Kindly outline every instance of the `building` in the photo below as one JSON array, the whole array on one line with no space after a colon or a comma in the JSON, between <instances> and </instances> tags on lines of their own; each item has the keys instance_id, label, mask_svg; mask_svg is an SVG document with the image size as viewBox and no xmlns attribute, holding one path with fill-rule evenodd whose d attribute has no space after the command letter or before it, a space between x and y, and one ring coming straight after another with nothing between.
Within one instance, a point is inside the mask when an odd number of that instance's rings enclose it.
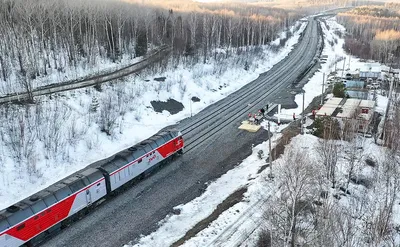
<instances>
[{"instance_id":1,"label":"building","mask_svg":"<svg viewBox=\"0 0 400 247\"><path fill-rule=\"evenodd\" d=\"M316 113L316 117L330 116L343 121L356 120L356 124L358 125L358 131L365 133L369 131L369 127L371 122L373 118L374 109L375 105L375 101L347 98L335 98L335 97L328 100Z\"/></svg>"},{"instance_id":2,"label":"building","mask_svg":"<svg viewBox=\"0 0 400 247\"><path fill-rule=\"evenodd\" d=\"M316 113L317 118L318 117L325 116L332 116L332 115L334 112L336 110L343 99L341 98L334 97L329 99L328 100Z\"/></svg>"},{"instance_id":3,"label":"building","mask_svg":"<svg viewBox=\"0 0 400 247\"><path fill-rule=\"evenodd\" d=\"M381 78L381 65L376 63L367 63L361 68L359 74L361 75L358 77L363 78L370 78L374 79Z\"/></svg>"}]
</instances>

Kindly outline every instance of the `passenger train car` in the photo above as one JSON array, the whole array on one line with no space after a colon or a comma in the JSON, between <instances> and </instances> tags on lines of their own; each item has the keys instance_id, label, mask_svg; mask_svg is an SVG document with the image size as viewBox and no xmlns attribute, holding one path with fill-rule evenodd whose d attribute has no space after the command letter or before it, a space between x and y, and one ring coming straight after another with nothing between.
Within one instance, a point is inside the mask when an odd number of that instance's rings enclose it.
<instances>
[{"instance_id":1,"label":"passenger train car","mask_svg":"<svg viewBox=\"0 0 400 247\"><path fill-rule=\"evenodd\" d=\"M70 221L79 217L93 206L103 201L107 196L115 193L123 186L139 177L143 176L159 164L167 161L175 154L183 154L184 142L181 133L175 129L167 129L159 132L148 139L109 158L90 165L86 168L58 182L26 199L19 202L0 212L0 247L15 247L23 245L30 245L41 241L47 235L59 230L70 223Z\"/></svg>"}]
</instances>

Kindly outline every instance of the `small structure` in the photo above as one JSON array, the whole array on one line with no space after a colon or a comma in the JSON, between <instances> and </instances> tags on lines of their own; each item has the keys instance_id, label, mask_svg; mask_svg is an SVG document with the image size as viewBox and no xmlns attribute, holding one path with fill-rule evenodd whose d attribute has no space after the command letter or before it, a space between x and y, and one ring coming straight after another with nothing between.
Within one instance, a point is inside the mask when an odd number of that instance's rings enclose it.
<instances>
[{"instance_id":1,"label":"small structure","mask_svg":"<svg viewBox=\"0 0 400 247\"><path fill-rule=\"evenodd\" d=\"M246 130L250 132L257 132L261 127L261 125L259 125L253 124L246 120L244 121L243 121L241 125L240 124L239 129Z\"/></svg>"},{"instance_id":2,"label":"small structure","mask_svg":"<svg viewBox=\"0 0 400 247\"><path fill-rule=\"evenodd\" d=\"M370 100L362 100L359 105L358 112L359 127L358 128L360 132L364 132L364 133L368 132L368 127L372 120L375 106L375 102Z\"/></svg>"},{"instance_id":3,"label":"small structure","mask_svg":"<svg viewBox=\"0 0 400 247\"><path fill-rule=\"evenodd\" d=\"M352 120L356 120L358 125L358 131L361 132L366 133L372 120L373 112L374 114L375 101L367 100L354 99L350 98L346 99L338 98L331 98L320 108L316 114L317 117L327 116L331 116L344 121Z\"/></svg>"},{"instance_id":4,"label":"small structure","mask_svg":"<svg viewBox=\"0 0 400 247\"><path fill-rule=\"evenodd\" d=\"M381 65L376 63L366 63L360 70L360 78L371 78L376 79L381 77Z\"/></svg>"},{"instance_id":5,"label":"small structure","mask_svg":"<svg viewBox=\"0 0 400 247\"><path fill-rule=\"evenodd\" d=\"M334 97L329 99L328 100L316 113L316 117L325 116L332 116L333 113L339 105L340 103L343 99L341 98Z\"/></svg>"},{"instance_id":6,"label":"small structure","mask_svg":"<svg viewBox=\"0 0 400 247\"><path fill-rule=\"evenodd\" d=\"M361 101L362 100L349 98L349 99L346 100L345 104L341 107L341 111L335 117L348 119L355 118L357 113L357 108L359 105Z\"/></svg>"},{"instance_id":7,"label":"small structure","mask_svg":"<svg viewBox=\"0 0 400 247\"><path fill-rule=\"evenodd\" d=\"M356 80L346 80L345 84L344 82L346 88L360 88L358 89L364 88L365 84L365 82L364 81Z\"/></svg>"}]
</instances>

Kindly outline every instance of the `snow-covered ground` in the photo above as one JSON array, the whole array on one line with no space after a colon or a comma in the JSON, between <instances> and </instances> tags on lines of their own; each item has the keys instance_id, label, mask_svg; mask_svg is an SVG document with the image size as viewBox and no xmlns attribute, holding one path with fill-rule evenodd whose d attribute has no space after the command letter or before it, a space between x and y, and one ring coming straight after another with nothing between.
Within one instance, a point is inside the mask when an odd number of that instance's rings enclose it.
<instances>
[{"instance_id":1,"label":"snow-covered ground","mask_svg":"<svg viewBox=\"0 0 400 247\"><path fill-rule=\"evenodd\" d=\"M258 150L263 150L267 157L268 141L253 148L253 154L243 161L240 165L209 185L205 193L187 204L176 206L180 211L180 215L170 215L160 222L160 228L148 236L144 236L129 243L124 247L168 246L180 239L197 223L210 215L225 198L240 188L247 187L248 189L243 200L224 212L206 228L184 243L182 246L239 246L254 246L257 240L257 235L262 228L262 214L267 206L262 204L277 191L282 179L277 172L273 183L268 178L269 168L258 174L259 168L266 163L257 157ZM322 65L322 69L313 76L304 88L305 92L305 107L311 102L314 97L321 94L323 72L327 75L334 70L336 59L341 56L347 56L342 48L344 40L333 34L334 30L345 31L344 27L338 24L333 18L326 20L330 28L329 30L322 24L326 42L323 54L328 56L326 63ZM306 154L310 160L318 161L317 151L315 149L318 144L318 138L309 134L296 136L288 146L286 150L291 149L297 149ZM386 149L375 144L372 139L361 138L359 143L362 147L361 159L372 158L379 164L384 163ZM340 200L339 204L345 207L355 198L359 198L366 193L361 185L351 185L354 196ZM342 158L337 162L339 182L346 180L347 163L346 159ZM295 100L298 105L297 109L281 110L289 119L293 113L300 114L302 107L302 95L297 95ZM364 165L357 168L357 172L368 178L374 173L373 168ZM376 109L380 112L384 111L388 99L379 95ZM355 70L363 65L357 58L351 57L350 69ZM275 134L272 143L275 145L281 129L286 126L276 126L272 123ZM367 192L369 200L374 201L375 190ZM282 169L279 158L274 164L274 170ZM394 224L400 225L400 219L399 215L394 215ZM345 147L339 153L340 158L346 156ZM400 207L396 204L394 211L400 213ZM338 69L343 67L343 61L337 64ZM350 143L342 142L341 146L346 147ZM333 46L328 45L328 41L333 41Z\"/></svg>"},{"instance_id":2,"label":"snow-covered ground","mask_svg":"<svg viewBox=\"0 0 400 247\"><path fill-rule=\"evenodd\" d=\"M102 92L97 91L93 88L81 89L54 95L51 100L47 97L41 97L40 109L33 106L27 110L36 114L24 114L26 109L21 109L19 117L10 117L11 121L23 121L28 125L33 124L33 129L38 132L30 138L26 132L24 138L34 142L28 145L33 148L30 160L16 164L12 151L7 145L0 145L0 209L5 208L23 199L98 160L108 157L121 150L129 147L152 135L162 128L198 112L214 102L218 101L258 77L259 74L268 70L275 64L284 58L293 49L293 45L297 43L300 32L304 30L306 24L298 22L291 28L300 27L295 33L278 52L271 51L270 46L265 46L255 54L251 54L215 61L211 59L205 64L197 64L191 67L180 65L172 70L161 74L129 77L123 82L102 86ZM117 118L112 137L100 132L99 124L90 115L99 114L99 109L95 112L90 111L95 100L107 102L109 98L113 105L121 101L119 110L114 114L121 114ZM166 111L159 113L154 112L150 104L151 100L166 100L172 98L183 103L185 107L182 111L173 115ZM36 111L41 111L49 118L37 126ZM244 70L243 62L248 58L250 63L249 70ZM198 96L202 101L191 104L192 96ZM163 83L151 79L163 76L167 77ZM59 126L57 133L49 133L53 128L52 124ZM279 44L279 39L270 43L274 45ZM224 50L219 50L219 55L223 56ZM282 32L281 37L285 37L286 32ZM48 149L53 146L53 150Z\"/></svg>"}]
</instances>

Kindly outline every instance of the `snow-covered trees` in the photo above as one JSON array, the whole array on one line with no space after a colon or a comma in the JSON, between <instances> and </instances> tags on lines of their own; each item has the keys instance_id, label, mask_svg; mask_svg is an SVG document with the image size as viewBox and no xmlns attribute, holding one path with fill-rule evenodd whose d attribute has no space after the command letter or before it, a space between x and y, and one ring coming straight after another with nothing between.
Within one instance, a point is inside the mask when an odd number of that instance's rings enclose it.
<instances>
[{"instance_id":1,"label":"snow-covered trees","mask_svg":"<svg viewBox=\"0 0 400 247\"><path fill-rule=\"evenodd\" d=\"M143 56L148 49L164 44L171 45L175 59L179 61L181 56L197 56L201 54L206 61L208 56L212 56L217 48L227 48L253 45L257 46L265 44L276 36L276 32L283 23L289 25L293 23L295 14L283 10L264 8L254 8L244 5L239 8L235 5L221 5L216 8L206 7L202 10L196 7L199 3L192 3L194 11L188 13L175 6L179 11L172 9L167 10L149 5L133 3L98 1L94 4L86 1L51 1L43 0L27 3L21 0L5 0L0 3L0 28L4 38L0 40L0 68L2 84L1 93L11 93L17 91L32 91L32 80L45 76L56 71L61 74L68 68L87 67L94 67L100 58L117 62L125 55ZM20 85L9 85L5 83L18 75ZM255 9L258 15L253 15Z\"/></svg>"},{"instance_id":2,"label":"snow-covered trees","mask_svg":"<svg viewBox=\"0 0 400 247\"><path fill-rule=\"evenodd\" d=\"M312 231L315 227L315 223L313 217L315 204L313 202L318 196L319 187L317 186L319 177L317 176L318 172L315 165L308 159L305 153L293 148L286 148L287 151L276 167L279 167L277 179L282 180L282 184L280 187L276 197L268 201L268 209L265 215L266 219L270 222L273 246L294 246L307 244L312 238L313 233Z\"/></svg>"}]
</instances>

